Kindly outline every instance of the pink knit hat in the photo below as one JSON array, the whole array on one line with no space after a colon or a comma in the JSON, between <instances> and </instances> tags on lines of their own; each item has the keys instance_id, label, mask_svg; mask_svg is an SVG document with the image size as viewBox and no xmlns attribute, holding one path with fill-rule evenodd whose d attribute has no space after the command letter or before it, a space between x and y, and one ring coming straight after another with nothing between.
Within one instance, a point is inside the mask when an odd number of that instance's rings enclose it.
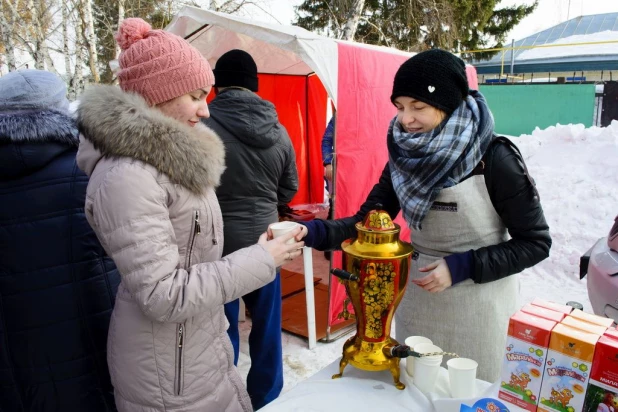
<instances>
[{"instance_id":1,"label":"pink knit hat","mask_svg":"<svg viewBox=\"0 0 618 412\"><path fill-rule=\"evenodd\" d=\"M119 58L120 70L118 74L121 90L135 92L143 96L150 105L155 105L175 98L198 89L214 85L214 75L208 62L195 47L179 36L162 30L153 30L149 24L140 18L128 18L122 22L115 37L122 51Z\"/></svg>"}]
</instances>

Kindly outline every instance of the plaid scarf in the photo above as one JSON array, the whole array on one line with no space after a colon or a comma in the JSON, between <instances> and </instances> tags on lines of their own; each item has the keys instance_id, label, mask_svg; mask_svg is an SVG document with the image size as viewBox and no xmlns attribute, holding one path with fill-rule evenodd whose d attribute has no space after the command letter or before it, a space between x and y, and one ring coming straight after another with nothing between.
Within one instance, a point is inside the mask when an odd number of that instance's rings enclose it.
<instances>
[{"instance_id":1,"label":"plaid scarf","mask_svg":"<svg viewBox=\"0 0 618 412\"><path fill-rule=\"evenodd\" d=\"M390 124L387 137L390 171L393 185L402 209L403 216L410 227L417 230L421 229L421 223L441 190L455 185L471 173L481 160L486 150L494 138L494 120L485 99L479 92L473 90L451 116L434 129L424 133L406 133L395 117Z\"/></svg>"}]
</instances>

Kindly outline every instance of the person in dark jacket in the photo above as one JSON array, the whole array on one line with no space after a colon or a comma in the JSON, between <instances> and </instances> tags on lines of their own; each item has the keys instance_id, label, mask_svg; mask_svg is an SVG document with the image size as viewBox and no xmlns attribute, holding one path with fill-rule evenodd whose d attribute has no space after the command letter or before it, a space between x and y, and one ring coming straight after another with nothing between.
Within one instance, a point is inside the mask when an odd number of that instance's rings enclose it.
<instances>
[{"instance_id":1,"label":"person in dark jacket","mask_svg":"<svg viewBox=\"0 0 618 412\"><path fill-rule=\"evenodd\" d=\"M76 155L79 141L76 124L68 115L65 83L55 74L38 70L25 70L10 73L0 78L0 279L0 411L116 411L106 359L106 345L109 322L120 278L113 262L104 252L85 217L84 206L88 177L76 166Z\"/></svg>"},{"instance_id":2,"label":"person in dark jacket","mask_svg":"<svg viewBox=\"0 0 618 412\"><path fill-rule=\"evenodd\" d=\"M417 54L405 62L396 73L391 99L397 110L397 115L390 123L387 138L389 158L380 178L355 216L331 221L315 220L307 223L306 245L322 250L338 249L342 241L356 235L355 225L372 209L385 209L393 218L401 211L412 232L412 242L415 249L408 288L396 312L396 338L402 343L407 336L418 335L427 337L443 349L479 361L478 377L493 382L499 377L509 318L518 308L518 278L514 275L546 258L550 251L551 240L538 193L516 146L507 139L495 136L493 117L483 96L477 91L469 90L463 60L447 52L435 49Z\"/></svg>"},{"instance_id":3,"label":"person in dark jacket","mask_svg":"<svg viewBox=\"0 0 618 412\"><path fill-rule=\"evenodd\" d=\"M224 224L224 256L249 245L253 245L270 224L278 221L277 206L289 203L298 190L298 180L294 150L286 130L278 121L276 110L272 103L262 99L255 93L258 89L257 67L252 57L242 50L232 50L219 57L214 70L217 95L209 105L210 118L202 120L221 137L226 149L226 169L221 178L221 183L216 192L222 212ZM249 338L251 365L247 379L247 387L253 406L257 410L278 397L283 385L282 345L281 338L281 281L279 273L273 282L243 297L245 304L251 315L252 326ZM225 313L230 324L228 332L234 348L236 365L239 357L239 300L225 304Z\"/></svg>"}]
</instances>

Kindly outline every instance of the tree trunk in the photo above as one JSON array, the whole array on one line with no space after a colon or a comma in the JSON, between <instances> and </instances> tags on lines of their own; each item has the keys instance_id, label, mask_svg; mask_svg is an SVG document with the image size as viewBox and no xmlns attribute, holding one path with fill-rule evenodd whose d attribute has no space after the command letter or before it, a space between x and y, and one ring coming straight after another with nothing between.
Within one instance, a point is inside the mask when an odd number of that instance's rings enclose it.
<instances>
[{"instance_id":1,"label":"tree trunk","mask_svg":"<svg viewBox=\"0 0 618 412\"><path fill-rule=\"evenodd\" d=\"M125 18L125 7L124 9L125 0L118 0L118 27L119 27L121 23ZM116 42L116 53L115 58L118 59L121 51L120 47Z\"/></svg>"},{"instance_id":2,"label":"tree trunk","mask_svg":"<svg viewBox=\"0 0 618 412\"><path fill-rule=\"evenodd\" d=\"M0 34L5 50L6 62L9 71L15 71L17 67L15 55L15 51L13 35L13 26L16 20L15 11L16 6L12 5L9 0L2 0L0 10ZM10 16L7 20L4 8L2 5L5 1L10 9L8 14Z\"/></svg>"},{"instance_id":3,"label":"tree trunk","mask_svg":"<svg viewBox=\"0 0 618 412\"><path fill-rule=\"evenodd\" d=\"M69 9L69 5L67 0L63 0L62 3L62 23L63 45L63 51L65 63L65 67L66 81L68 85L67 96L70 101L74 100L76 96L74 85L73 78L71 71L71 62L70 55L68 29L70 22L70 18L71 14Z\"/></svg>"},{"instance_id":4,"label":"tree trunk","mask_svg":"<svg viewBox=\"0 0 618 412\"><path fill-rule=\"evenodd\" d=\"M342 39L352 41L354 38L357 27L365 5L365 0L354 0L348 13L345 24L343 30Z\"/></svg>"},{"instance_id":5,"label":"tree trunk","mask_svg":"<svg viewBox=\"0 0 618 412\"><path fill-rule=\"evenodd\" d=\"M31 22L29 26L30 36L30 40L34 45L31 52L34 63L35 69L41 70L45 70L45 61L42 49L41 39L44 39L40 22L39 9L39 1L28 0L26 7L31 17Z\"/></svg>"},{"instance_id":6,"label":"tree trunk","mask_svg":"<svg viewBox=\"0 0 618 412\"><path fill-rule=\"evenodd\" d=\"M91 0L82 0L82 20L83 28L86 32L85 41L86 39L89 56L89 66L95 83L100 83L100 77L98 67L97 43L94 28L94 23L92 11L92 4Z\"/></svg>"},{"instance_id":7,"label":"tree trunk","mask_svg":"<svg viewBox=\"0 0 618 412\"><path fill-rule=\"evenodd\" d=\"M76 99L77 99L85 87L83 73L83 55L82 51L84 46L82 21L81 17L77 17L75 25L75 35L76 39L75 44L75 69L74 74L72 78L72 84L70 85L74 91ZM79 11L80 16L82 7L81 3L78 7Z\"/></svg>"}]
</instances>

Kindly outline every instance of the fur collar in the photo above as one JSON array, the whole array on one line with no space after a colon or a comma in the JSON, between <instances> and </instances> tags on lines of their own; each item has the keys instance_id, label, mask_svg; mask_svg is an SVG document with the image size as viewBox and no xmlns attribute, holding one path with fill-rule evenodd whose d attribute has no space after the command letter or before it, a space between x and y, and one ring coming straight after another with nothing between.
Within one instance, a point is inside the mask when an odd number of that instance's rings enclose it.
<instances>
[{"instance_id":1,"label":"fur collar","mask_svg":"<svg viewBox=\"0 0 618 412\"><path fill-rule=\"evenodd\" d=\"M55 110L21 110L12 112L0 112L0 143L57 143L68 146L75 147L79 144L77 127L75 121L66 114Z\"/></svg>"},{"instance_id":2,"label":"fur collar","mask_svg":"<svg viewBox=\"0 0 618 412\"><path fill-rule=\"evenodd\" d=\"M77 112L79 128L83 135L103 156L118 157L129 157L151 165L161 173L167 175L173 183L179 184L199 195L208 187L217 187L224 169L224 147L220 139L211 129L199 124L193 128L166 116L157 109L148 106L145 100L139 95L125 92L115 86L96 85L89 88L81 97Z\"/></svg>"}]
</instances>

